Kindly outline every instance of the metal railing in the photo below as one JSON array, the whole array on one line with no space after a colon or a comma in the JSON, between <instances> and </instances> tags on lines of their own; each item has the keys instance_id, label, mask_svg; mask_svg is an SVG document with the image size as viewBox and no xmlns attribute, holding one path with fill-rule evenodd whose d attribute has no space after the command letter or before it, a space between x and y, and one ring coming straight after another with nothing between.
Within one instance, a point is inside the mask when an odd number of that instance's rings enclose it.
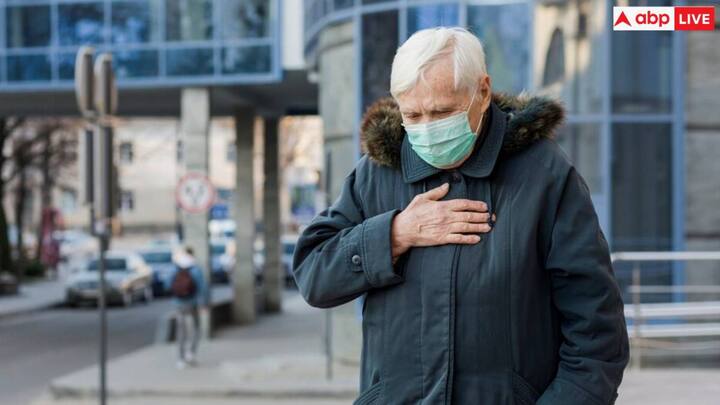
<instances>
[{"instance_id":1,"label":"metal railing","mask_svg":"<svg viewBox=\"0 0 720 405\"><path fill-rule=\"evenodd\" d=\"M631 272L632 281L628 291L632 297L632 340L637 343L633 349L634 355L632 356L636 367L640 368L642 354L643 342L642 325L645 319L652 317L649 312L642 309L649 304L641 304L641 294L674 293L703 294L720 293L720 285L698 285L642 286L640 263L664 261L676 262L683 261L720 261L720 251L680 251L676 252L662 251L648 251L644 252L618 252L611 254L611 261L614 265L619 262L634 262ZM672 308L667 313L675 317L692 317L694 309L690 308L680 314ZM720 311L708 314L707 310L699 307L696 310L703 312L696 314L701 316L716 315L720 316ZM667 342L662 342L654 347L668 347ZM677 303L677 305L683 305L683 303Z\"/></svg>"}]
</instances>

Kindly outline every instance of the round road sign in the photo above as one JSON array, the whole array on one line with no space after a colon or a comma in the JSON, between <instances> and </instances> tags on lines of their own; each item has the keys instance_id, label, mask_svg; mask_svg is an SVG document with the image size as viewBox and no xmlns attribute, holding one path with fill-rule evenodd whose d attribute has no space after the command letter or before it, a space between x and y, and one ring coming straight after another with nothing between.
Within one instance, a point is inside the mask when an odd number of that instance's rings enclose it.
<instances>
[{"instance_id":1,"label":"round road sign","mask_svg":"<svg viewBox=\"0 0 720 405\"><path fill-rule=\"evenodd\" d=\"M177 202L181 208L190 213L200 213L207 212L214 203L216 198L216 191L214 187L207 176L201 173L190 172L184 175L178 183L176 190L176 198Z\"/></svg>"}]
</instances>

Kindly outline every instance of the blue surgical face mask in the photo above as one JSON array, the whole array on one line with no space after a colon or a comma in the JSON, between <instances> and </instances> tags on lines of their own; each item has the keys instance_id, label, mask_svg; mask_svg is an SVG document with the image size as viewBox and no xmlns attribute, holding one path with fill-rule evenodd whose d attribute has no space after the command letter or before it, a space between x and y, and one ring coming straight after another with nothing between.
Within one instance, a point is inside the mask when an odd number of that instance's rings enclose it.
<instances>
[{"instance_id":1,"label":"blue surgical face mask","mask_svg":"<svg viewBox=\"0 0 720 405\"><path fill-rule=\"evenodd\" d=\"M452 166L467 156L471 150L477 137L477 132L482 122L483 114L475 131L471 130L468 113L477 92L476 88L467 110L445 118L426 123L410 124L403 123L410 143L413 149L421 158L434 167L441 168Z\"/></svg>"}]
</instances>

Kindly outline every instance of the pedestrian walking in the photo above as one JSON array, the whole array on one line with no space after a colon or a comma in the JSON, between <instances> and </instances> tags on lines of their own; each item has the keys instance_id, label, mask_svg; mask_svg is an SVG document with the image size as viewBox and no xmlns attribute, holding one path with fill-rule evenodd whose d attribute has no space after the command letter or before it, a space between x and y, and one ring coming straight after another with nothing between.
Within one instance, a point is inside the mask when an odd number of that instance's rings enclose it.
<instances>
[{"instance_id":1,"label":"pedestrian walking","mask_svg":"<svg viewBox=\"0 0 720 405\"><path fill-rule=\"evenodd\" d=\"M176 335L178 355L177 362L177 368L183 369L190 365L195 365L200 337L200 308L207 306L207 285L201 268L197 264L191 248L187 247L175 253L173 260L175 267L172 277L171 291L176 308Z\"/></svg>"}]
</instances>

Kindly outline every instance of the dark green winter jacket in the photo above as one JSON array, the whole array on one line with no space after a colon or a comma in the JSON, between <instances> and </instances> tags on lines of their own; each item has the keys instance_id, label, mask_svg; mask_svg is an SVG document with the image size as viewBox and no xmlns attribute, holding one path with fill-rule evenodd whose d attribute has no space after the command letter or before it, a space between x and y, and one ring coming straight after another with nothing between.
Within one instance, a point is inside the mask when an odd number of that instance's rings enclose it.
<instances>
[{"instance_id":1,"label":"dark green winter jacket","mask_svg":"<svg viewBox=\"0 0 720 405\"><path fill-rule=\"evenodd\" d=\"M563 107L550 99L494 94L486 123L470 157L456 170L439 170L426 163L412 150L404 133L396 103L385 98L367 111L362 128L364 155L345 179L340 196L328 209L320 213L302 233L294 253L293 274L305 301L316 307L333 307L367 294L363 309L360 393L354 404L613 405L629 354L627 333L620 294L611 266L608 245L600 228L587 185L552 137L563 118ZM390 239L392 219L414 196L449 181L450 191L442 200L464 198L485 201L497 217L495 227L475 245L446 245L409 249L393 266Z\"/></svg>"}]
</instances>

